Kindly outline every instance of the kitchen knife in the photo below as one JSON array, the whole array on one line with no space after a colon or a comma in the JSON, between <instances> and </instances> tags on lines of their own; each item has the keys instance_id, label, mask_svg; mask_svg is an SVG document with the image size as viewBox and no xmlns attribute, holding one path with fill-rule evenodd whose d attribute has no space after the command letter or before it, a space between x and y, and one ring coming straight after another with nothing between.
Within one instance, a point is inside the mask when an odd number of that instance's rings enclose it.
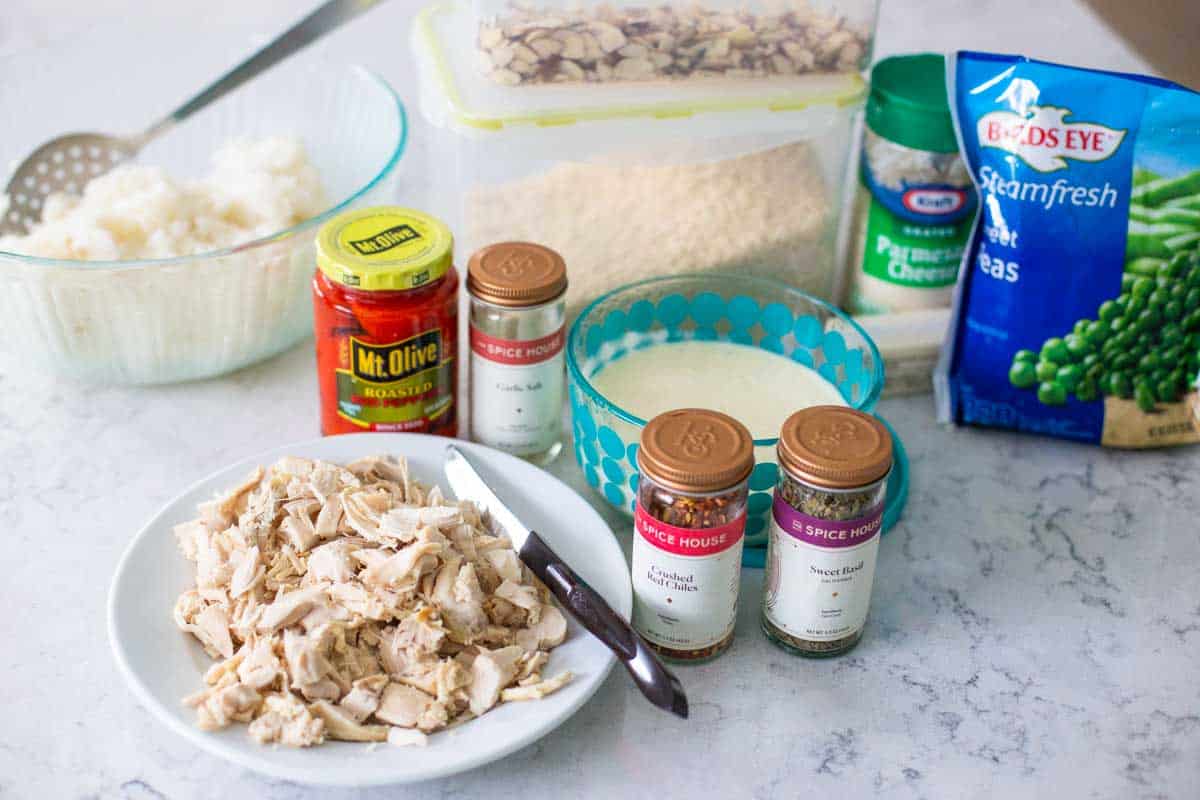
<instances>
[{"instance_id":1,"label":"kitchen knife","mask_svg":"<svg viewBox=\"0 0 1200 800\"><path fill-rule=\"evenodd\" d=\"M458 497L475 503L490 515L492 525L508 536L523 563L548 586L560 603L590 632L613 651L629 672L638 688L654 705L684 718L688 716L687 698L680 682L660 661L645 641L608 605L606 601L557 556L540 536L526 527L485 483L463 452L453 445L446 447L444 470L450 486Z\"/></svg>"}]
</instances>

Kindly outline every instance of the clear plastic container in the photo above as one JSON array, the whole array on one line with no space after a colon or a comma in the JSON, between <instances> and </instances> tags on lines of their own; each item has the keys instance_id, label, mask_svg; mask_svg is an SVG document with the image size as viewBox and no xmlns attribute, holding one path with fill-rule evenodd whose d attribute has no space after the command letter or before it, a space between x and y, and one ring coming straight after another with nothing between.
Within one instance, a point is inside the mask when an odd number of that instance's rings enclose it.
<instances>
[{"instance_id":1,"label":"clear plastic container","mask_svg":"<svg viewBox=\"0 0 1200 800\"><path fill-rule=\"evenodd\" d=\"M749 0L668 0L649 4L641 0L475 0L477 67L495 83L503 86L582 82L636 82L707 77L757 78L860 71L868 64L877 3L872 0Z\"/></svg>"},{"instance_id":2,"label":"clear plastic container","mask_svg":"<svg viewBox=\"0 0 1200 800\"><path fill-rule=\"evenodd\" d=\"M448 0L421 11L414 26L422 113L445 134L433 140L441 173L458 179L443 182L433 202L437 212L451 220L460 243L469 250L497 240L536 240L560 252L573 269L567 315L572 318L598 295L633 280L683 272L733 271L779 279L822 298L831 297L843 184L854 119L864 99L864 84L856 64L844 70L797 74L659 76L646 80L581 80L498 84L480 51L479 36L507 12L507 4ZM863 60L868 58L875 3L839 4L835 10L862 28ZM575 4L570 14L593 13L598 4ZM713 8L733 9L733 3L712 3ZM616 3L616 13L633 5Z\"/></svg>"}]
</instances>

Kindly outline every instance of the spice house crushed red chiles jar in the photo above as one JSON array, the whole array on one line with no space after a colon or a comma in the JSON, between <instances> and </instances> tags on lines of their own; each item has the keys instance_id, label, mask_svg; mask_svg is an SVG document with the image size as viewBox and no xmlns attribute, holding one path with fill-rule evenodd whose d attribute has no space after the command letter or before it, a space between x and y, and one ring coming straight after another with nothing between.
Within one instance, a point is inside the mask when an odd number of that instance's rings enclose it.
<instances>
[{"instance_id":1,"label":"spice house crushed red chiles jar","mask_svg":"<svg viewBox=\"0 0 1200 800\"><path fill-rule=\"evenodd\" d=\"M711 410L686 409L667 412L652 419L643 430L638 452L639 478L633 549L634 625L654 649L666 658L689 661L711 659L728 649L733 637L746 515L747 479L753 468L753 440L747 428L729 416Z\"/></svg>"},{"instance_id":2,"label":"spice house crushed red chiles jar","mask_svg":"<svg viewBox=\"0 0 1200 800\"><path fill-rule=\"evenodd\" d=\"M779 436L778 457L781 472L775 496L769 539L761 624L768 638L793 653L816 657L837 655L853 648L861 638L869 606L880 534L887 477L892 466L893 444L887 428L874 417L852 409L835 406L814 406L795 413L785 421Z\"/></svg>"}]
</instances>

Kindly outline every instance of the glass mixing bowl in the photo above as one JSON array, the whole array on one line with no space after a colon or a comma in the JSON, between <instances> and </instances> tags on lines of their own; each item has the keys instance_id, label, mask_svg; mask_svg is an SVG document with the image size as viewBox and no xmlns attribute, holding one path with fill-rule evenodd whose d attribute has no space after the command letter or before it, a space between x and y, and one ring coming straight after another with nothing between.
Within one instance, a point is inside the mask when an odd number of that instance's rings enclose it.
<instances>
[{"instance_id":1,"label":"glass mixing bowl","mask_svg":"<svg viewBox=\"0 0 1200 800\"><path fill-rule=\"evenodd\" d=\"M884 365L875 344L860 326L830 304L777 281L730 274L695 274L653 279L629 284L600 297L584 310L570 330L566 354L575 456L589 483L613 506L632 517L638 478L636 452L645 422L596 390L589 379L607 365L633 350L688 339L718 339L766 349L813 368L836 387L850 407L872 412L884 385ZM749 479L750 494L746 538L748 548L766 545L768 514L777 477L776 437L754 440L756 465Z\"/></svg>"},{"instance_id":2,"label":"glass mixing bowl","mask_svg":"<svg viewBox=\"0 0 1200 800\"><path fill-rule=\"evenodd\" d=\"M383 79L360 67L304 59L280 65L152 142L137 161L164 167L172 176L195 177L206 172L211 154L232 137L300 136L324 183L331 206L322 214L275 234L228 249L193 256L141 261L94 262L41 259L0 251L0 343L21 367L45 370L91 382L149 384L201 378L234 370L288 349L311 332L310 280L315 267L314 234L331 215L350 207L390 202L395 193L394 177L406 144L407 122L401 100ZM110 91L100 99L77 85L65 104L54 90L59 65L47 62L24 83L6 81L0 92L0 107L28 109L29 113L0 119L0 164L16 163L47 138L71 130L128 131L131 118L121 115L122 97Z\"/></svg>"}]
</instances>

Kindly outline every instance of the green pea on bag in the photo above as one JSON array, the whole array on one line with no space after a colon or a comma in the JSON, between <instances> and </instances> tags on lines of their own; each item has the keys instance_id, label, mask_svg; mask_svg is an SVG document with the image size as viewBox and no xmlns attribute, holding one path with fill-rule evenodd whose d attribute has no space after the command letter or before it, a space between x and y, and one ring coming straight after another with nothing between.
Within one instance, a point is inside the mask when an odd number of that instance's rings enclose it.
<instances>
[{"instance_id":1,"label":"green pea on bag","mask_svg":"<svg viewBox=\"0 0 1200 800\"><path fill-rule=\"evenodd\" d=\"M1200 442L1200 94L1160 79L1068 67L1012 56L962 52L947 61L948 81L960 146L979 193L980 211L962 266L950 336L935 377L939 416L944 421L1021 430L1116 447L1144 448Z\"/></svg>"}]
</instances>

